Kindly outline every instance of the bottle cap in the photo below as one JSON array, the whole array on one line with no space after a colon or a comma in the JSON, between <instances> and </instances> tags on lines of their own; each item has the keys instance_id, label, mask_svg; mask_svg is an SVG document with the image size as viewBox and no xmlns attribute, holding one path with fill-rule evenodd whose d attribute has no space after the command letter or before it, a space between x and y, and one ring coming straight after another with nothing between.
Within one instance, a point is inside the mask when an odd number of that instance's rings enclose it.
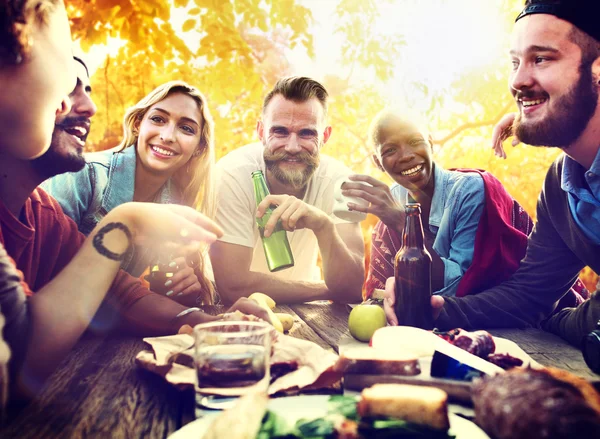
<instances>
[{"instance_id":1,"label":"bottle cap","mask_svg":"<svg viewBox=\"0 0 600 439\"><path fill-rule=\"evenodd\" d=\"M421 213L421 207L420 203L407 203L405 206L405 213L408 214Z\"/></svg>"}]
</instances>

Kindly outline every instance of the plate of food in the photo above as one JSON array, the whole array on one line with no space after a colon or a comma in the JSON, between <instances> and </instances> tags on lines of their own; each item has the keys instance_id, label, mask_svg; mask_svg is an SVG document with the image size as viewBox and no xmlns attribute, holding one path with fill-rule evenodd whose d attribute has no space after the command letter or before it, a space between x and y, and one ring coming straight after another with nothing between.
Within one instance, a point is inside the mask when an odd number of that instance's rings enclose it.
<instances>
[{"instance_id":1,"label":"plate of food","mask_svg":"<svg viewBox=\"0 0 600 439\"><path fill-rule=\"evenodd\" d=\"M293 439L316 438L389 438L490 439L475 423L447 412L446 395L440 389L393 384L379 384L363 391L360 397L349 396L307 395L268 399L266 395L256 394L243 396L232 409L211 413L185 426L173 434L169 439L214 439L218 438L241 439L253 439L282 438Z\"/></svg>"}]
</instances>

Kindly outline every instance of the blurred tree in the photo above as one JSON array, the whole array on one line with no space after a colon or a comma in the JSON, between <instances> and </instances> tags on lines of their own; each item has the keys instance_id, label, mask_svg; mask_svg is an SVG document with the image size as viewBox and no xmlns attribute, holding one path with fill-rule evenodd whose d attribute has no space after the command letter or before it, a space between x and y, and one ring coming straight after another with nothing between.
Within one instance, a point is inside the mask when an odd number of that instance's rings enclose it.
<instances>
[{"instance_id":1,"label":"blurred tree","mask_svg":"<svg viewBox=\"0 0 600 439\"><path fill-rule=\"evenodd\" d=\"M109 37L122 39L125 43L116 56L107 58L104 66L95 73L92 80L98 111L87 147L92 150L105 149L119 143L122 129L121 122L125 110L158 85L171 79L181 79L199 88L206 95L216 124L217 152L218 157L234 148L251 141L262 97L277 77L291 73L284 52L300 44L305 47L309 55L313 55L312 38L307 29L313 20L310 11L292 0L151 0L67 0L68 13L71 19L74 38L81 38L82 49L86 50L96 44L108 44ZM187 8L187 19L177 31L171 24L174 8ZM198 49L194 50L181 39L181 32L197 35Z\"/></svg>"}]
</instances>

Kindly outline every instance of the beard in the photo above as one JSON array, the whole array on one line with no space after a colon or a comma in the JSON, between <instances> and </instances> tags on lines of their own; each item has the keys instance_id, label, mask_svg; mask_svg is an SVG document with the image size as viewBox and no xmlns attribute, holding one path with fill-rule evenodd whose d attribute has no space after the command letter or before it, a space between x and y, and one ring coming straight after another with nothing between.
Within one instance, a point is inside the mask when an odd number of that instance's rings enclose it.
<instances>
[{"instance_id":1,"label":"beard","mask_svg":"<svg viewBox=\"0 0 600 439\"><path fill-rule=\"evenodd\" d=\"M89 122L89 119L85 117L66 117L60 122L56 123L52 136L51 144L46 153L31 162L32 166L39 175L45 179L68 172L76 172L82 170L86 163L84 156L82 147L74 147L71 143L73 140L71 135L64 130L80 122ZM81 139L85 142L87 135Z\"/></svg>"},{"instance_id":2,"label":"beard","mask_svg":"<svg viewBox=\"0 0 600 439\"><path fill-rule=\"evenodd\" d=\"M586 128L591 118L595 113L598 101L598 91L595 87L591 71L591 65L581 65L580 70L580 78L567 93L556 99L556 109L550 109L547 116L542 121L532 122L523 121L519 112L513 126L515 134L521 141L528 145L566 148L575 142ZM546 93L541 94L528 90L514 94L516 98L531 98L542 97L548 99L549 97Z\"/></svg>"},{"instance_id":3,"label":"beard","mask_svg":"<svg viewBox=\"0 0 600 439\"><path fill-rule=\"evenodd\" d=\"M320 161L318 150L316 154L311 154L305 151L295 154L290 154L282 150L271 153L266 147L263 154L266 168L280 183L291 186L295 189L301 189L305 187L319 165ZM288 158L293 158L306 165L303 170L285 170L280 167L279 163Z\"/></svg>"}]
</instances>

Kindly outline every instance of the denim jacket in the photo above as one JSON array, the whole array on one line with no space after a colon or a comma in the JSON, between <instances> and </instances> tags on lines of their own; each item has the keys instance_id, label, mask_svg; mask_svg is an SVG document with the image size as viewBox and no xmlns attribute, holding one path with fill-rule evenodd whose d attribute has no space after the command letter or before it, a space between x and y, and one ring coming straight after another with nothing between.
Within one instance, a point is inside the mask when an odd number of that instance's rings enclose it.
<instances>
[{"instance_id":1,"label":"denim jacket","mask_svg":"<svg viewBox=\"0 0 600 439\"><path fill-rule=\"evenodd\" d=\"M443 261L444 265L444 288L433 293L448 296L454 296L461 278L472 263L476 231L484 208L485 200L485 192L483 179L477 173L465 173L444 170L440 165L434 163L434 191L429 220L429 233L425 230L425 238L433 238L433 248ZM391 187L392 195L404 205L407 201L408 189L396 184Z\"/></svg>"},{"instance_id":2,"label":"denim jacket","mask_svg":"<svg viewBox=\"0 0 600 439\"><path fill-rule=\"evenodd\" d=\"M63 210L77 225L79 230L85 235L89 235L99 221L110 211L121 204L133 201L135 183L136 153L136 148L132 146L120 151L114 149L86 154L87 165L79 172L59 174L43 183L42 187L59 202ZM131 274L136 277L142 274L149 261L139 255L140 248L136 248L137 257L123 264L123 268ZM177 191L169 179L161 191L156 202L163 204L175 203L179 202L176 198Z\"/></svg>"}]
</instances>

